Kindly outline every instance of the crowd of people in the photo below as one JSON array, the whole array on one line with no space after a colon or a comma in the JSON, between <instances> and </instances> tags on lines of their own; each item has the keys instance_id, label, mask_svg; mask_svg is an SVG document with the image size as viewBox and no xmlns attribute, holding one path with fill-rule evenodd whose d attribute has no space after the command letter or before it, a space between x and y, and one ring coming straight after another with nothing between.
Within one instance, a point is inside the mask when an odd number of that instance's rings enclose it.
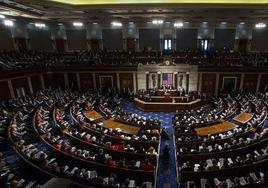
<instances>
[{"instance_id":1,"label":"crowd of people","mask_svg":"<svg viewBox=\"0 0 268 188\"><path fill-rule=\"evenodd\" d=\"M175 113L174 117L175 135L177 147L178 168L181 174L181 181L184 186L196 187L237 187L241 186L258 187L257 183L265 182L263 178L266 173L266 163L268 151L267 139L268 129L263 125L267 118L268 110L267 96L263 94L255 96L248 94L236 94L238 95L212 99L209 105L203 106L193 111L187 111L186 113L180 112ZM218 122L222 120L229 121L236 126L232 129L227 131L205 136L198 135L196 128L201 127L206 127ZM253 114L252 118L246 122L238 124L234 118L241 113ZM236 171L242 172L240 177L236 176ZM261 170L262 178L256 176Z\"/></svg>"},{"instance_id":2,"label":"crowd of people","mask_svg":"<svg viewBox=\"0 0 268 188\"><path fill-rule=\"evenodd\" d=\"M102 114L106 117L112 117L118 120L117 117L120 117L125 115L126 114L122 109L120 101L118 98L104 98L102 97L100 98L96 96L97 98L91 96L87 101L79 99L74 102L72 110L73 117L75 118L78 123L85 125L86 130L87 129L91 129L97 131L101 134L102 134L114 137L120 137L120 138L125 140L125 142L130 141L138 141L151 142L158 143L159 138L159 130L158 130L153 127L149 127L143 126L145 128L140 130L138 133L133 135L124 133L121 129L114 129L106 128L102 126L97 123L91 123L87 122L87 119L83 113L84 109L83 106L87 106L87 108L91 108L92 104L95 104L97 100L98 102L98 108ZM138 126L142 125L139 123L144 122L145 117L140 116L141 121L134 123L134 125ZM158 120L154 120L158 125L158 129L160 128L159 122ZM134 117L137 117L137 115L133 114ZM125 123L130 123L126 121L125 121Z\"/></svg>"},{"instance_id":3,"label":"crowd of people","mask_svg":"<svg viewBox=\"0 0 268 188\"><path fill-rule=\"evenodd\" d=\"M79 129L74 116L72 116L72 108L82 107L85 110L98 110L103 102L108 103L105 107L112 111L119 108L120 99L115 96L103 95L99 93L94 95L88 93L82 94L68 90L47 90L36 93L36 95L13 99L1 103L1 131L10 133L10 138L16 150L28 163L39 171L50 175L68 178L74 181L82 184L100 187L124 187L147 186L152 187L156 163L157 149L153 147L158 146L157 141L159 135L155 135L157 143L152 146L148 143L144 145L136 139L137 143L133 147L127 140L121 139L115 142L114 140L107 137L105 132L98 134L85 130ZM78 144L63 132L69 127L69 134L87 142L88 145L83 146ZM91 122L85 119L84 122L89 125L94 125L99 128L102 126L97 123ZM95 168L81 165L81 161L87 161L83 164L89 163L95 165ZM45 182L35 182L24 180L23 186L26 182L36 184ZM1 173L9 174L6 169L1 168ZM16 186L11 187L19 187L23 182L17 182ZM66 159L64 155L73 157L73 159ZM131 155L140 157L137 159L129 157ZM63 157L59 156L56 151L60 151ZM80 161L76 164L71 162L72 160ZM118 173L114 169L122 169ZM148 172L145 177L141 174ZM105 171L99 170L107 167ZM106 117L104 118L109 118L111 114ZM85 118L82 112L81 116ZM6 179L4 183L8 183ZM130 176L127 172L130 171ZM16 178L13 178L15 183ZM91 150L90 148L96 148Z\"/></svg>"},{"instance_id":4,"label":"crowd of people","mask_svg":"<svg viewBox=\"0 0 268 188\"><path fill-rule=\"evenodd\" d=\"M0 67L4 70L10 70L28 68L43 68L59 66L67 66L81 64L100 66L104 65L117 66L136 66L140 64L162 64L166 52L155 51L157 52L145 51L138 52L124 51L120 51L116 50L112 51L108 51L104 49L105 50L68 52L50 52L28 51L19 52L15 51L4 51L0 53ZM181 64L192 64L202 66L214 66L243 67L247 66L256 67L267 66L268 53L239 53L228 50L205 52L189 50L184 50L182 51L177 51L171 52L167 55L172 57L172 65Z\"/></svg>"},{"instance_id":5,"label":"crowd of people","mask_svg":"<svg viewBox=\"0 0 268 188\"><path fill-rule=\"evenodd\" d=\"M79 184L101 187L152 187L157 163L159 140L172 139L165 129L160 130L161 125L160 120L125 112L122 106L123 100L115 93L79 93L73 90L46 90L38 92L34 95L0 102L0 133L3 139L8 136L13 148L17 153L19 159L25 161L39 173L49 176L65 177ZM211 187L237 187L241 186L256 187L260 184L266 182L268 147L267 142L268 128L263 126L268 114L268 95L237 94L207 99L206 103L197 109L189 111L175 111L173 120L175 132L177 163L180 175L179 181L181 187L200 187L204 188ZM47 178L33 179L28 177L27 173L18 175L13 170L17 168L9 167L7 152L0 154L0 172L4 178L0 178L0 185L8 183L11 187L32 186L39 186L44 183ZM237 126L225 132L203 136L197 133L196 128L209 126L223 120L228 121ZM105 128L102 121L107 119L120 122L130 126L138 127L139 131L134 135L126 133L119 129ZM238 124L233 118L242 113L253 114L252 118L244 123ZM85 111L94 111L102 115L100 120L91 120L85 115ZM169 148L166 144L163 150L163 159L168 161L170 157ZM6 131L9 135L5 135Z\"/></svg>"},{"instance_id":6,"label":"crowd of people","mask_svg":"<svg viewBox=\"0 0 268 188\"><path fill-rule=\"evenodd\" d=\"M161 122L157 119L147 118L133 113L119 112L115 117L116 120L120 121L125 122L136 125L139 125L143 127L160 127Z\"/></svg>"},{"instance_id":7,"label":"crowd of people","mask_svg":"<svg viewBox=\"0 0 268 188\"><path fill-rule=\"evenodd\" d=\"M231 188L237 188L241 187L252 188L256 188L260 187L257 185L265 181L264 176L265 175L261 172L252 172L242 176L237 175L236 177L230 178L224 178L221 180L218 179L220 178L214 178L210 181L206 179L201 179L200 182L200 186L197 186L195 182L191 181L186 182L188 183L181 184L181 187L184 188L192 188L199 187L204 188L208 187Z\"/></svg>"}]
</instances>

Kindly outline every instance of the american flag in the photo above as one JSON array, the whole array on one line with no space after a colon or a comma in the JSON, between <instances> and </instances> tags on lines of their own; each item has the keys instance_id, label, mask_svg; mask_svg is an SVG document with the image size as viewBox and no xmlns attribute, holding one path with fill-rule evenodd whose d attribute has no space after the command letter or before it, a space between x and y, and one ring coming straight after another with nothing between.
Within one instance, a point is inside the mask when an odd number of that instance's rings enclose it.
<instances>
[{"instance_id":1,"label":"american flag","mask_svg":"<svg viewBox=\"0 0 268 188\"><path fill-rule=\"evenodd\" d=\"M162 84L165 85L172 85L173 83L173 73L163 73L162 76Z\"/></svg>"}]
</instances>

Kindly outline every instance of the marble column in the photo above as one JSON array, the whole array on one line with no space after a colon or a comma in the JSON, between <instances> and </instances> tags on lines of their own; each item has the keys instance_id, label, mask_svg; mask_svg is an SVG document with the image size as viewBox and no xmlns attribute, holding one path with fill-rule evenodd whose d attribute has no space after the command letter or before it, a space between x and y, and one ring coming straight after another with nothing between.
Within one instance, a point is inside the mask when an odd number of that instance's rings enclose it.
<instances>
[{"instance_id":1,"label":"marble column","mask_svg":"<svg viewBox=\"0 0 268 188\"><path fill-rule=\"evenodd\" d=\"M176 72L174 72L174 84L173 84L175 89L178 89L178 73Z\"/></svg>"},{"instance_id":2,"label":"marble column","mask_svg":"<svg viewBox=\"0 0 268 188\"><path fill-rule=\"evenodd\" d=\"M93 81L93 87L95 91L97 89L96 82L96 74L94 73L92 73Z\"/></svg>"},{"instance_id":3,"label":"marble column","mask_svg":"<svg viewBox=\"0 0 268 188\"><path fill-rule=\"evenodd\" d=\"M135 94L137 90L137 85L136 72L133 72L133 90Z\"/></svg>"},{"instance_id":4,"label":"marble column","mask_svg":"<svg viewBox=\"0 0 268 188\"><path fill-rule=\"evenodd\" d=\"M161 84L161 72L157 72L157 87L160 88Z\"/></svg>"},{"instance_id":5,"label":"marble column","mask_svg":"<svg viewBox=\"0 0 268 188\"><path fill-rule=\"evenodd\" d=\"M146 72L146 91L148 91L149 87L149 72Z\"/></svg>"},{"instance_id":6,"label":"marble column","mask_svg":"<svg viewBox=\"0 0 268 188\"><path fill-rule=\"evenodd\" d=\"M77 71L76 76L77 84L79 92L81 89L80 76L80 75Z\"/></svg>"},{"instance_id":7,"label":"marble column","mask_svg":"<svg viewBox=\"0 0 268 188\"><path fill-rule=\"evenodd\" d=\"M15 96L13 86L11 80L8 80L8 85L11 98L15 98Z\"/></svg>"},{"instance_id":8,"label":"marble column","mask_svg":"<svg viewBox=\"0 0 268 188\"><path fill-rule=\"evenodd\" d=\"M186 72L186 94L190 93L189 92L189 72Z\"/></svg>"},{"instance_id":9,"label":"marble column","mask_svg":"<svg viewBox=\"0 0 268 188\"><path fill-rule=\"evenodd\" d=\"M65 87L69 88L69 84L68 75L67 73L64 73L64 77Z\"/></svg>"},{"instance_id":10,"label":"marble column","mask_svg":"<svg viewBox=\"0 0 268 188\"><path fill-rule=\"evenodd\" d=\"M214 91L215 96L218 96L219 86L219 73L217 73L216 76L216 80L215 93Z\"/></svg>"},{"instance_id":11,"label":"marble column","mask_svg":"<svg viewBox=\"0 0 268 188\"><path fill-rule=\"evenodd\" d=\"M258 74L257 84L256 89L256 93L255 91L256 96L258 92L259 92L261 79L262 75L263 74Z\"/></svg>"},{"instance_id":12,"label":"marble column","mask_svg":"<svg viewBox=\"0 0 268 188\"><path fill-rule=\"evenodd\" d=\"M30 76L28 76L27 79L29 89L31 94L33 94L33 89Z\"/></svg>"},{"instance_id":13,"label":"marble column","mask_svg":"<svg viewBox=\"0 0 268 188\"><path fill-rule=\"evenodd\" d=\"M241 75L241 79L239 89L241 91L243 91L244 81L245 74L243 72Z\"/></svg>"},{"instance_id":14,"label":"marble column","mask_svg":"<svg viewBox=\"0 0 268 188\"><path fill-rule=\"evenodd\" d=\"M202 92L202 78L203 74L201 73L199 73L198 87L198 92Z\"/></svg>"},{"instance_id":15,"label":"marble column","mask_svg":"<svg viewBox=\"0 0 268 188\"><path fill-rule=\"evenodd\" d=\"M117 87L119 91L121 87L120 86L120 78L119 73L116 73L117 83Z\"/></svg>"},{"instance_id":16,"label":"marble column","mask_svg":"<svg viewBox=\"0 0 268 188\"><path fill-rule=\"evenodd\" d=\"M42 89L45 89L44 79L42 73L40 76L41 85Z\"/></svg>"}]
</instances>

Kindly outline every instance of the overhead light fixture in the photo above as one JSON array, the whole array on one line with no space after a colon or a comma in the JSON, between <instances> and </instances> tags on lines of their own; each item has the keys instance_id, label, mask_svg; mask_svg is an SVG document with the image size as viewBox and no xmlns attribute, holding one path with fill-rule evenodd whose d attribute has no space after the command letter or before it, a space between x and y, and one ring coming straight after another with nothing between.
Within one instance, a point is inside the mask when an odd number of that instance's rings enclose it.
<instances>
[{"instance_id":1,"label":"overhead light fixture","mask_svg":"<svg viewBox=\"0 0 268 188\"><path fill-rule=\"evenodd\" d=\"M115 22L111 22L112 26L119 27L123 26L122 25L122 23L120 22L113 21Z\"/></svg>"},{"instance_id":2,"label":"overhead light fixture","mask_svg":"<svg viewBox=\"0 0 268 188\"><path fill-rule=\"evenodd\" d=\"M204 24L208 24L208 22L204 21L205 22L201 22Z\"/></svg>"},{"instance_id":3,"label":"overhead light fixture","mask_svg":"<svg viewBox=\"0 0 268 188\"><path fill-rule=\"evenodd\" d=\"M95 25L99 24L96 22L91 23L94 25Z\"/></svg>"},{"instance_id":4,"label":"overhead light fixture","mask_svg":"<svg viewBox=\"0 0 268 188\"><path fill-rule=\"evenodd\" d=\"M47 26L43 23L35 23L35 27L40 28L45 28Z\"/></svg>"},{"instance_id":5,"label":"overhead light fixture","mask_svg":"<svg viewBox=\"0 0 268 188\"><path fill-rule=\"evenodd\" d=\"M83 23L81 22L73 22L73 26L78 27L82 27L83 25Z\"/></svg>"},{"instance_id":6,"label":"overhead light fixture","mask_svg":"<svg viewBox=\"0 0 268 188\"><path fill-rule=\"evenodd\" d=\"M244 25L246 23L244 22L240 22L240 25Z\"/></svg>"},{"instance_id":7,"label":"overhead light fixture","mask_svg":"<svg viewBox=\"0 0 268 188\"><path fill-rule=\"evenodd\" d=\"M135 23L133 22L129 22L130 25L131 23L131 25Z\"/></svg>"},{"instance_id":8,"label":"overhead light fixture","mask_svg":"<svg viewBox=\"0 0 268 188\"><path fill-rule=\"evenodd\" d=\"M155 25L159 25L163 24L164 21L161 19L155 19L151 22Z\"/></svg>"},{"instance_id":9,"label":"overhead light fixture","mask_svg":"<svg viewBox=\"0 0 268 188\"><path fill-rule=\"evenodd\" d=\"M264 23L257 23L255 26L255 28L261 29L266 27L266 24Z\"/></svg>"},{"instance_id":10,"label":"overhead light fixture","mask_svg":"<svg viewBox=\"0 0 268 188\"><path fill-rule=\"evenodd\" d=\"M5 16L0 14L0 19L5 19Z\"/></svg>"},{"instance_id":11,"label":"overhead light fixture","mask_svg":"<svg viewBox=\"0 0 268 188\"><path fill-rule=\"evenodd\" d=\"M179 28L183 27L184 24L181 22L176 22L175 24L174 22L174 27Z\"/></svg>"},{"instance_id":12,"label":"overhead light fixture","mask_svg":"<svg viewBox=\"0 0 268 188\"><path fill-rule=\"evenodd\" d=\"M226 25L228 23L226 22L221 22L222 25Z\"/></svg>"},{"instance_id":13,"label":"overhead light fixture","mask_svg":"<svg viewBox=\"0 0 268 188\"><path fill-rule=\"evenodd\" d=\"M59 27L60 26L64 25L62 23L58 23Z\"/></svg>"},{"instance_id":14,"label":"overhead light fixture","mask_svg":"<svg viewBox=\"0 0 268 188\"><path fill-rule=\"evenodd\" d=\"M14 24L15 23L11 20L4 20L4 25L10 27L12 27Z\"/></svg>"}]
</instances>

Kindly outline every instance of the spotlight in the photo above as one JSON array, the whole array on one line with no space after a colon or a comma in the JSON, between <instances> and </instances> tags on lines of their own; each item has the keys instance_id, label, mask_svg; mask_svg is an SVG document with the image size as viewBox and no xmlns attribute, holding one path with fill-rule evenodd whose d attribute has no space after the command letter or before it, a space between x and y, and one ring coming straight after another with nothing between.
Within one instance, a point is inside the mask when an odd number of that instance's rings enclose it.
<instances>
[{"instance_id":1,"label":"spotlight","mask_svg":"<svg viewBox=\"0 0 268 188\"><path fill-rule=\"evenodd\" d=\"M4 20L4 25L10 27L12 27L14 24L15 23L11 20Z\"/></svg>"},{"instance_id":2,"label":"spotlight","mask_svg":"<svg viewBox=\"0 0 268 188\"><path fill-rule=\"evenodd\" d=\"M123 26L122 25L122 23L120 22L113 21L115 22L111 22L112 26L119 27Z\"/></svg>"},{"instance_id":3,"label":"spotlight","mask_svg":"<svg viewBox=\"0 0 268 188\"><path fill-rule=\"evenodd\" d=\"M35 27L40 28L45 28L47 26L43 23L35 23Z\"/></svg>"},{"instance_id":4,"label":"spotlight","mask_svg":"<svg viewBox=\"0 0 268 188\"><path fill-rule=\"evenodd\" d=\"M81 22L73 22L73 26L78 27L82 27L83 25L83 23Z\"/></svg>"},{"instance_id":5,"label":"spotlight","mask_svg":"<svg viewBox=\"0 0 268 188\"><path fill-rule=\"evenodd\" d=\"M257 23L255 26L255 28L260 29L267 27L266 26L266 24L264 23Z\"/></svg>"}]
</instances>

